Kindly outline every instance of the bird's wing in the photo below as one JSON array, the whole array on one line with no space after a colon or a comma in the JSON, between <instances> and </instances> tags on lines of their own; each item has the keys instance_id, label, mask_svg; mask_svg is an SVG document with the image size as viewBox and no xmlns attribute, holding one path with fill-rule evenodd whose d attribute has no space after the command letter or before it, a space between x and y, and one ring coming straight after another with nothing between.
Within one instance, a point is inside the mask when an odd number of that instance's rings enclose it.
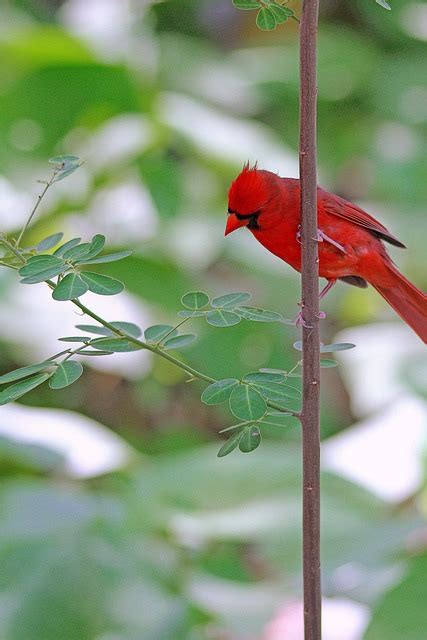
<instances>
[{"instance_id":1,"label":"bird's wing","mask_svg":"<svg viewBox=\"0 0 427 640\"><path fill-rule=\"evenodd\" d=\"M384 226L364 210L340 197L329 193L322 189L318 189L319 205L322 209L328 213L346 220L365 228L372 232L376 236L388 242L393 245L400 247L405 248L405 245L392 235L385 226Z\"/></svg>"}]
</instances>

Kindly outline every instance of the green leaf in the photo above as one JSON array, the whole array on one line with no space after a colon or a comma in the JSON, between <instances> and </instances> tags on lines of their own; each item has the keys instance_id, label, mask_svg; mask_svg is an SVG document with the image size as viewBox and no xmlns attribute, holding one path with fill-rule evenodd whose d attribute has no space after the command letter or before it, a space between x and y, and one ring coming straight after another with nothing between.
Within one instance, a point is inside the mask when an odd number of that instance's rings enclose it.
<instances>
[{"instance_id":1,"label":"green leaf","mask_svg":"<svg viewBox=\"0 0 427 640\"><path fill-rule=\"evenodd\" d=\"M320 353L324 353L347 350L354 348L357 345L350 343L334 343L326 345L320 345ZM302 342L297 340L293 345L296 350L302 351Z\"/></svg>"},{"instance_id":2,"label":"green leaf","mask_svg":"<svg viewBox=\"0 0 427 640\"><path fill-rule=\"evenodd\" d=\"M218 457L224 457L229 454L235 449L236 449L239 444L242 434L241 430L231 436L222 446L219 450L217 454Z\"/></svg>"},{"instance_id":3,"label":"green leaf","mask_svg":"<svg viewBox=\"0 0 427 640\"><path fill-rule=\"evenodd\" d=\"M199 311L183 310L178 312L179 317L188 318L202 317L206 315L207 315L208 311Z\"/></svg>"},{"instance_id":4,"label":"green leaf","mask_svg":"<svg viewBox=\"0 0 427 640\"><path fill-rule=\"evenodd\" d=\"M76 328L83 331L99 335L107 336L111 335L111 334L110 330L100 325L77 324L79 325L75 325Z\"/></svg>"},{"instance_id":5,"label":"green leaf","mask_svg":"<svg viewBox=\"0 0 427 640\"><path fill-rule=\"evenodd\" d=\"M261 434L259 428L255 425L246 428L241 435L239 442L239 447L240 451L244 453L248 453L254 451L261 443Z\"/></svg>"},{"instance_id":6,"label":"green leaf","mask_svg":"<svg viewBox=\"0 0 427 640\"><path fill-rule=\"evenodd\" d=\"M196 334L184 334L168 338L162 346L166 349L177 349L186 346L190 344L196 340L197 336Z\"/></svg>"},{"instance_id":7,"label":"green leaf","mask_svg":"<svg viewBox=\"0 0 427 640\"><path fill-rule=\"evenodd\" d=\"M73 300L85 294L88 290L88 286L77 273L69 273L59 283L54 290L52 294L53 300L62 301Z\"/></svg>"},{"instance_id":8,"label":"green leaf","mask_svg":"<svg viewBox=\"0 0 427 640\"><path fill-rule=\"evenodd\" d=\"M276 29L276 21L274 16L271 10L266 7L262 7L259 11L257 15L256 22L257 26L262 30L270 31Z\"/></svg>"},{"instance_id":9,"label":"green leaf","mask_svg":"<svg viewBox=\"0 0 427 640\"><path fill-rule=\"evenodd\" d=\"M116 328L130 335L135 338L139 338L142 334L142 330L138 326L133 323L122 321L114 321L109 323ZM102 326L94 325L78 324L75 328L91 333L104 336L115 336L114 332L107 328Z\"/></svg>"},{"instance_id":10,"label":"green leaf","mask_svg":"<svg viewBox=\"0 0 427 640\"><path fill-rule=\"evenodd\" d=\"M321 353L325 353L332 352L348 350L355 348L356 345L352 343L333 343L331 344L325 345L321 345L320 350Z\"/></svg>"},{"instance_id":11,"label":"green leaf","mask_svg":"<svg viewBox=\"0 0 427 640\"><path fill-rule=\"evenodd\" d=\"M387 10L391 10L391 6L389 4L386 0L375 0L377 4L378 4L382 7Z\"/></svg>"},{"instance_id":12,"label":"green leaf","mask_svg":"<svg viewBox=\"0 0 427 640\"><path fill-rule=\"evenodd\" d=\"M128 257L132 254L132 251L121 251L123 252L118 252L101 256L97 258L91 259L82 258L81 260L75 261L81 264L85 265L88 264L99 264L113 262L121 260Z\"/></svg>"},{"instance_id":13,"label":"green leaf","mask_svg":"<svg viewBox=\"0 0 427 640\"><path fill-rule=\"evenodd\" d=\"M273 14L275 21L277 25L282 24L287 21L289 17L294 14L290 10L285 8L278 4L274 3L270 3L268 8Z\"/></svg>"},{"instance_id":14,"label":"green leaf","mask_svg":"<svg viewBox=\"0 0 427 640\"><path fill-rule=\"evenodd\" d=\"M173 337L177 335L178 331L174 329L171 325L154 325L147 328L144 332L144 337L147 342L151 343L155 343L159 342L162 338L170 332L170 336Z\"/></svg>"},{"instance_id":15,"label":"green leaf","mask_svg":"<svg viewBox=\"0 0 427 640\"><path fill-rule=\"evenodd\" d=\"M59 389L67 387L76 381L83 373L83 367L80 362L68 360L68 361L61 363L58 367L56 371L49 380L49 387L52 389Z\"/></svg>"},{"instance_id":16,"label":"green leaf","mask_svg":"<svg viewBox=\"0 0 427 640\"><path fill-rule=\"evenodd\" d=\"M261 3L256 0L232 0L233 4L237 9L246 10L252 10L260 8L262 6Z\"/></svg>"},{"instance_id":17,"label":"green leaf","mask_svg":"<svg viewBox=\"0 0 427 640\"><path fill-rule=\"evenodd\" d=\"M259 424L267 426L277 426L279 427L288 426L289 418L293 415L289 412L273 412L275 413L270 413L263 417Z\"/></svg>"},{"instance_id":18,"label":"green leaf","mask_svg":"<svg viewBox=\"0 0 427 640\"><path fill-rule=\"evenodd\" d=\"M91 264L93 259L101 252L105 244L105 236L98 234L96 234L89 243L83 243L77 246L74 246L64 252L64 259L70 260L77 263L86 262L87 259ZM107 263L110 260L103 260L99 258L97 259ZM107 259L107 256L103 257Z\"/></svg>"},{"instance_id":19,"label":"green leaf","mask_svg":"<svg viewBox=\"0 0 427 640\"><path fill-rule=\"evenodd\" d=\"M281 373L275 373L259 371L259 372L250 373L245 375L243 379L244 381L249 382L255 383L274 382L284 384L286 383L286 377Z\"/></svg>"},{"instance_id":20,"label":"green leaf","mask_svg":"<svg viewBox=\"0 0 427 640\"><path fill-rule=\"evenodd\" d=\"M198 291L186 293L181 299L181 303L186 307L191 310L196 311L201 309L207 306L209 302L209 297L205 292Z\"/></svg>"},{"instance_id":21,"label":"green leaf","mask_svg":"<svg viewBox=\"0 0 427 640\"><path fill-rule=\"evenodd\" d=\"M130 342L124 338L112 338L107 337L103 338L95 338L89 343L91 347L104 351L117 352L127 352L144 349L142 347Z\"/></svg>"},{"instance_id":22,"label":"green leaf","mask_svg":"<svg viewBox=\"0 0 427 640\"><path fill-rule=\"evenodd\" d=\"M70 248L63 252L63 258L66 260L74 262L74 261L82 258L87 256L91 248L91 243L87 242L85 243L79 244Z\"/></svg>"},{"instance_id":23,"label":"green leaf","mask_svg":"<svg viewBox=\"0 0 427 640\"><path fill-rule=\"evenodd\" d=\"M80 273L81 278L87 285L90 291L99 295L115 295L123 291L124 285L122 282L113 278L93 272L84 271Z\"/></svg>"},{"instance_id":24,"label":"green leaf","mask_svg":"<svg viewBox=\"0 0 427 640\"><path fill-rule=\"evenodd\" d=\"M140 327L133 323L128 322L124 321L114 321L110 323L116 328L135 338L139 338L142 334L142 331ZM109 333L105 335L115 335L108 329L106 329Z\"/></svg>"},{"instance_id":25,"label":"green leaf","mask_svg":"<svg viewBox=\"0 0 427 640\"><path fill-rule=\"evenodd\" d=\"M23 278L20 282L22 284L35 284L43 282L59 275L67 269L67 265L57 265L59 266L49 268L34 275Z\"/></svg>"},{"instance_id":26,"label":"green leaf","mask_svg":"<svg viewBox=\"0 0 427 640\"><path fill-rule=\"evenodd\" d=\"M73 155L64 155L62 156L56 156L52 158L50 158L48 162L54 164L65 164L63 165L73 164L81 159L77 156Z\"/></svg>"},{"instance_id":27,"label":"green leaf","mask_svg":"<svg viewBox=\"0 0 427 640\"><path fill-rule=\"evenodd\" d=\"M79 342L83 343L92 339L90 336L65 336L67 337L62 337L58 339L58 341L67 342Z\"/></svg>"},{"instance_id":28,"label":"green leaf","mask_svg":"<svg viewBox=\"0 0 427 640\"><path fill-rule=\"evenodd\" d=\"M0 384L4 384L25 378L30 375L42 371L48 367L54 365L54 361L45 361L43 362L16 369L4 375L0 376Z\"/></svg>"},{"instance_id":29,"label":"green leaf","mask_svg":"<svg viewBox=\"0 0 427 640\"><path fill-rule=\"evenodd\" d=\"M260 371L262 373L267 373L278 374L282 375L286 377L288 374L288 372L284 370L272 368L260 368L259 372Z\"/></svg>"},{"instance_id":30,"label":"green leaf","mask_svg":"<svg viewBox=\"0 0 427 640\"><path fill-rule=\"evenodd\" d=\"M52 248L58 244L63 237L63 233L61 232L48 236L38 243L36 248L38 252L43 252Z\"/></svg>"},{"instance_id":31,"label":"green leaf","mask_svg":"<svg viewBox=\"0 0 427 640\"><path fill-rule=\"evenodd\" d=\"M223 295L215 298L211 301L211 306L215 308L233 309L237 306L244 303L249 301L252 297L251 293L243 292L237 292Z\"/></svg>"},{"instance_id":32,"label":"green leaf","mask_svg":"<svg viewBox=\"0 0 427 640\"><path fill-rule=\"evenodd\" d=\"M111 351L105 351L99 350L93 351L95 350L90 350L82 349L82 350L78 352L82 355L87 356L96 356L111 355L114 353Z\"/></svg>"},{"instance_id":33,"label":"green leaf","mask_svg":"<svg viewBox=\"0 0 427 640\"><path fill-rule=\"evenodd\" d=\"M86 255L85 258L91 259L96 257L103 249L105 245L106 240L105 236L100 234L96 234L92 239L90 243L90 247L89 251Z\"/></svg>"},{"instance_id":34,"label":"green leaf","mask_svg":"<svg viewBox=\"0 0 427 640\"><path fill-rule=\"evenodd\" d=\"M236 379L223 379L209 385L203 392L201 398L202 402L209 405L219 404L228 400L234 387L240 382Z\"/></svg>"},{"instance_id":35,"label":"green leaf","mask_svg":"<svg viewBox=\"0 0 427 640\"><path fill-rule=\"evenodd\" d=\"M67 250L72 248L79 244L81 240L81 238L73 238L66 242L57 249L56 250L53 255L58 256L62 256Z\"/></svg>"},{"instance_id":36,"label":"green leaf","mask_svg":"<svg viewBox=\"0 0 427 640\"><path fill-rule=\"evenodd\" d=\"M76 164L70 164L65 168L59 172L58 173L56 177L52 182L56 182L62 180L70 175L76 171L82 164L83 163L80 163Z\"/></svg>"},{"instance_id":37,"label":"green leaf","mask_svg":"<svg viewBox=\"0 0 427 640\"><path fill-rule=\"evenodd\" d=\"M206 317L207 317L207 321L210 325L218 327L229 327L238 324L241 320L240 316L235 313L230 311L217 309L209 312Z\"/></svg>"},{"instance_id":38,"label":"green leaf","mask_svg":"<svg viewBox=\"0 0 427 640\"><path fill-rule=\"evenodd\" d=\"M37 255L29 259L25 265L19 270L19 274L23 277L27 277L34 276L50 269L53 269L59 267L66 268L66 266L62 259L52 255Z\"/></svg>"},{"instance_id":39,"label":"green leaf","mask_svg":"<svg viewBox=\"0 0 427 640\"><path fill-rule=\"evenodd\" d=\"M264 399L257 390L248 385L240 384L234 387L230 396L229 403L231 412L239 419L244 420L258 420L266 413L266 403Z\"/></svg>"},{"instance_id":40,"label":"green leaf","mask_svg":"<svg viewBox=\"0 0 427 640\"><path fill-rule=\"evenodd\" d=\"M320 366L323 368L330 368L338 366L339 363L335 360L331 359L320 359Z\"/></svg>"},{"instance_id":41,"label":"green leaf","mask_svg":"<svg viewBox=\"0 0 427 640\"><path fill-rule=\"evenodd\" d=\"M300 391L284 383L261 381L252 383L256 388L266 399L279 403L285 403L288 399L299 400L301 396Z\"/></svg>"},{"instance_id":42,"label":"green leaf","mask_svg":"<svg viewBox=\"0 0 427 640\"><path fill-rule=\"evenodd\" d=\"M285 320L281 314L263 309L243 306L235 310L243 319L251 321L262 322L284 322Z\"/></svg>"},{"instance_id":43,"label":"green leaf","mask_svg":"<svg viewBox=\"0 0 427 640\"><path fill-rule=\"evenodd\" d=\"M41 373L23 380L22 380L8 387L0 392L0 405L4 405L12 401L16 400L43 383L53 374L49 373Z\"/></svg>"}]
</instances>

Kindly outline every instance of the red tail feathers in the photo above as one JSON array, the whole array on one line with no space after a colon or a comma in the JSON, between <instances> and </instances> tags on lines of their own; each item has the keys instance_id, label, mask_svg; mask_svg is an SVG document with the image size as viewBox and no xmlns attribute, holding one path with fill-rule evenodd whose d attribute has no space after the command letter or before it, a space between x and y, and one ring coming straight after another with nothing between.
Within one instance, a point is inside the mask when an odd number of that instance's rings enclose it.
<instances>
[{"instance_id":1,"label":"red tail feathers","mask_svg":"<svg viewBox=\"0 0 427 640\"><path fill-rule=\"evenodd\" d=\"M391 276L389 288L371 283L380 294L427 345L427 295L418 289L409 281L392 265L387 265Z\"/></svg>"}]
</instances>

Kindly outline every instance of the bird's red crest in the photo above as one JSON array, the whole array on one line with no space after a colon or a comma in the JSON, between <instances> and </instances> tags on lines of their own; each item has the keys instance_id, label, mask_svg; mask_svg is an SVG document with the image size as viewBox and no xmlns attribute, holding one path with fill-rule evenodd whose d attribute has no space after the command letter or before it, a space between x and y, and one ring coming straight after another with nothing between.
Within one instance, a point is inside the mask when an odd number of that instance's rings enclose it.
<instances>
[{"instance_id":1,"label":"bird's red crest","mask_svg":"<svg viewBox=\"0 0 427 640\"><path fill-rule=\"evenodd\" d=\"M242 171L232 183L229 190L228 197L228 204L231 211L241 214L246 214L251 213L261 208L269 200L268 186L266 183L265 177L262 171L258 170L256 164L251 168L247 162Z\"/></svg>"}]
</instances>

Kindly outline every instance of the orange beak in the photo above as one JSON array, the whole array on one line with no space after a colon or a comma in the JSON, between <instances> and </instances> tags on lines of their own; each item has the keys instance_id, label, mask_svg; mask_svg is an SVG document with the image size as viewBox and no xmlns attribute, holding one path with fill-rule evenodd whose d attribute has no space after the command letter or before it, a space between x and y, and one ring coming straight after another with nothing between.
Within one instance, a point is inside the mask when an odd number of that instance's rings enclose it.
<instances>
[{"instance_id":1,"label":"orange beak","mask_svg":"<svg viewBox=\"0 0 427 640\"><path fill-rule=\"evenodd\" d=\"M241 227L246 225L246 221L244 220L240 220L233 214L229 214L227 218L226 226L224 235L226 236L237 229Z\"/></svg>"}]
</instances>

